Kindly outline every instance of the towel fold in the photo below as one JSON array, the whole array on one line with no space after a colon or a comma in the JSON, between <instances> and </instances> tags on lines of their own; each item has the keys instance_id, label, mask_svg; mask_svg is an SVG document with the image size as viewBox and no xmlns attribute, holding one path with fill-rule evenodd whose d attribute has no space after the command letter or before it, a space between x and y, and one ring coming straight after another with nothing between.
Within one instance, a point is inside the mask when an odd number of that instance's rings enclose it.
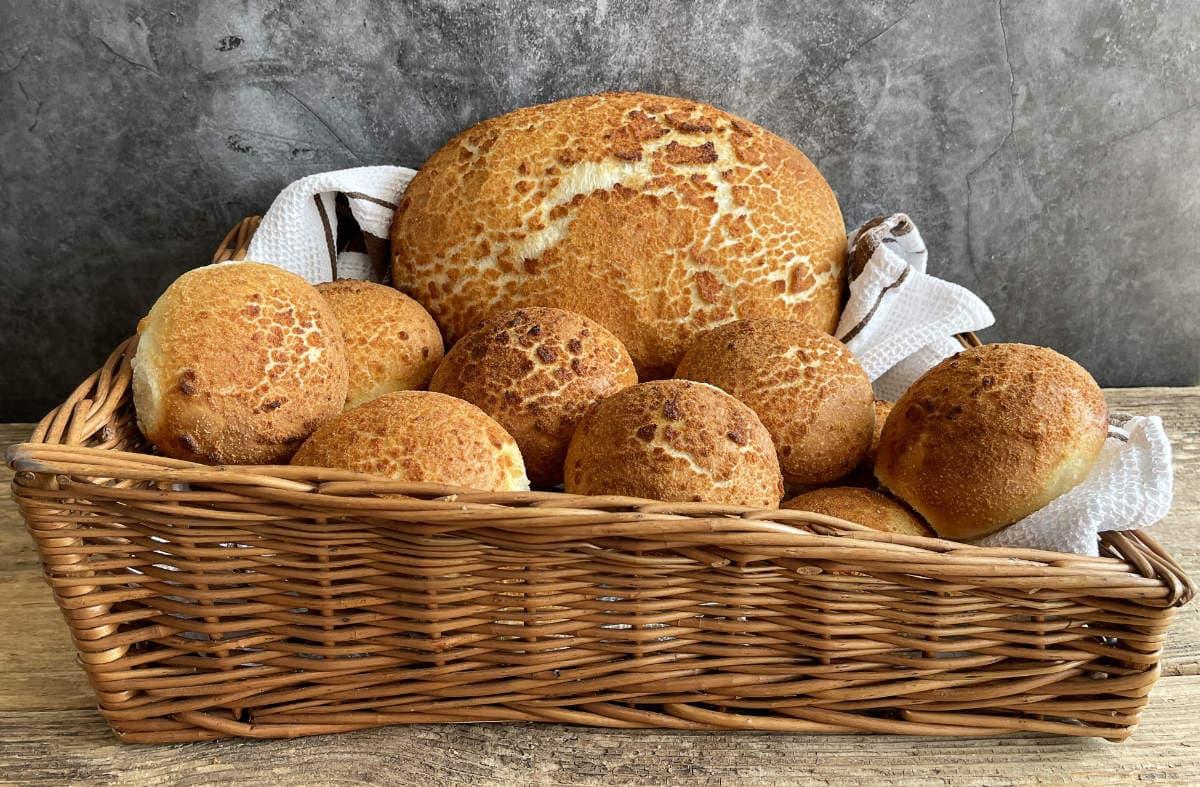
<instances>
[{"instance_id":1,"label":"towel fold","mask_svg":"<svg viewBox=\"0 0 1200 787\"><path fill-rule=\"evenodd\" d=\"M857 358L873 381L878 399L894 400L935 363L963 348L954 335L983 329L995 323L992 313L980 298L965 288L926 273L928 251L915 224L905 214L894 214L870 220L849 236L850 294L835 333Z\"/></svg>"},{"instance_id":2,"label":"towel fold","mask_svg":"<svg viewBox=\"0 0 1200 787\"><path fill-rule=\"evenodd\" d=\"M386 263L359 252L337 252L338 223L335 201L339 192L345 196L351 212L363 233L381 241L387 241L393 214L405 189L415 173L412 169L390 166L369 166L310 175L291 183L275 198L250 243L246 255L248 259L272 263L298 274L314 284L341 278L380 280Z\"/></svg>"}]
</instances>

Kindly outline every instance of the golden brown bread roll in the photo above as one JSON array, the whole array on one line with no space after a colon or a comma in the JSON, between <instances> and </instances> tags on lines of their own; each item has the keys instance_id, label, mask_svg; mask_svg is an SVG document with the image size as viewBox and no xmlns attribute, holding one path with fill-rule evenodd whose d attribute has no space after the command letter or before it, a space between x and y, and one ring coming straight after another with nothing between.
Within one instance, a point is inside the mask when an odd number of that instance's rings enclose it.
<instances>
[{"instance_id":1,"label":"golden brown bread roll","mask_svg":"<svg viewBox=\"0 0 1200 787\"><path fill-rule=\"evenodd\" d=\"M1083 480L1092 467L1107 435L1107 407L1103 394L1092 377L1074 361L1047 348L1020 344L994 344L965 350L945 360L921 377L897 402L883 429L874 470L880 482L924 517L942 537L973 540L991 533L1041 508Z\"/></svg>"},{"instance_id":2,"label":"golden brown bread roll","mask_svg":"<svg viewBox=\"0 0 1200 787\"><path fill-rule=\"evenodd\" d=\"M347 363L341 332L331 309L312 286L298 276L271 265L252 262L230 262L198 268L181 275L160 297L139 325L139 343L132 363L134 400L139 426L148 440L167 456L208 463L259 464L285 461L318 425L341 410L347 393Z\"/></svg>"},{"instance_id":3,"label":"golden brown bread roll","mask_svg":"<svg viewBox=\"0 0 1200 787\"><path fill-rule=\"evenodd\" d=\"M330 305L341 327L345 343L349 368L349 385L346 408L354 407L389 391L419 389L426 385L443 356L443 341L435 322L420 304L392 287L365 281L345 279L316 285L318 291Z\"/></svg>"},{"instance_id":4,"label":"golden brown bread roll","mask_svg":"<svg viewBox=\"0 0 1200 787\"><path fill-rule=\"evenodd\" d=\"M699 335L682 359L675 376L712 384L733 395L754 410L772 435L785 479L790 483L809 485L828 483L849 474L867 453L874 429L873 390L868 376L844 345L832 337L800 322L774 319L755 319L732 322Z\"/></svg>"},{"instance_id":5,"label":"golden brown bread roll","mask_svg":"<svg viewBox=\"0 0 1200 787\"><path fill-rule=\"evenodd\" d=\"M839 518L885 532L921 536L934 537L935 533L923 522L901 504L883 494L859 487L824 487L795 496L782 504L781 508L807 511Z\"/></svg>"},{"instance_id":6,"label":"golden brown bread roll","mask_svg":"<svg viewBox=\"0 0 1200 787\"><path fill-rule=\"evenodd\" d=\"M521 455L515 441L503 428L474 405L447 395L424 391L399 391L385 394L337 416L313 433L292 459L292 464L343 469L412 482L437 483L489 491L529 490Z\"/></svg>"},{"instance_id":7,"label":"golden brown bread roll","mask_svg":"<svg viewBox=\"0 0 1200 787\"><path fill-rule=\"evenodd\" d=\"M591 495L620 495L670 501L694 501L775 507L783 493L782 479L770 435L752 410L713 386L680 379L643 383L618 392L594 405L579 423L569 447L564 472L567 492Z\"/></svg>"},{"instance_id":8,"label":"golden brown bread roll","mask_svg":"<svg viewBox=\"0 0 1200 787\"><path fill-rule=\"evenodd\" d=\"M693 336L704 328L743 316L774 316L807 321L825 331L833 331L839 316L846 255L845 227L836 199L815 166L790 143L744 119L694 101L637 93L606 93L526 108L479 123L456 136L424 164L404 193L392 227L394 282L429 308L451 344L488 316L517 307L542 304L581 313L604 325L624 342L643 379L669 376Z\"/></svg>"},{"instance_id":9,"label":"golden brown bread roll","mask_svg":"<svg viewBox=\"0 0 1200 787\"><path fill-rule=\"evenodd\" d=\"M592 403L638 381L630 356L617 338L596 322L575 313L544 307L530 307L500 314L467 335L454 346L434 375L429 389L468 400L498 421L517 440L532 483L550 487L562 482L562 468L569 441L580 418Z\"/></svg>"}]
</instances>

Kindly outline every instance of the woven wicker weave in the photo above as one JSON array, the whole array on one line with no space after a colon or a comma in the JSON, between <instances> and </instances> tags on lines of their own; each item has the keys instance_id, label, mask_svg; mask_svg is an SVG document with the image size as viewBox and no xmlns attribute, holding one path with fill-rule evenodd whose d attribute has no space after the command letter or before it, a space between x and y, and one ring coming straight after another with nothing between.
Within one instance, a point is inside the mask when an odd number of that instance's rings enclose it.
<instances>
[{"instance_id":1,"label":"woven wicker weave","mask_svg":"<svg viewBox=\"0 0 1200 787\"><path fill-rule=\"evenodd\" d=\"M986 549L937 540L879 533L818 514L548 493L477 493L306 467L208 467L147 454L129 402L131 339L10 453L16 496L105 717L125 742L174 742L231 736L286 737L411 722L540 721L606 726L979 736L1027 730L1120 740L1129 735L1158 675L1161 647L1175 609L1195 592L1175 561L1143 532L1106 534L1098 558L1016 549ZM218 259L236 258L254 229L247 224L231 233Z\"/></svg>"}]
</instances>

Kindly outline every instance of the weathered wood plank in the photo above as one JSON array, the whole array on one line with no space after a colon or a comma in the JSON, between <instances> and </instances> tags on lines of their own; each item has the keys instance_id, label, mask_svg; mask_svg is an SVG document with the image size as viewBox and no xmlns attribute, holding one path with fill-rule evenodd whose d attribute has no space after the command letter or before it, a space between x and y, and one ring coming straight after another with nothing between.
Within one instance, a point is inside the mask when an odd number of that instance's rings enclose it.
<instances>
[{"instance_id":1,"label":"weathered wood plank","mask_svg":"<svg viewBox=\"0 0 1200 787\"><path fill-rule=\"evenodd\" d=\"M27 534L14 500L9 492L12 474L6 465L0 464L0 525L0 572L16 569L40 570L40 564L32 541ZM33 429L33 424L0 424L0 452L6 451L9 445L25 440Z\"/></svg>"},{"instance_id":2,"label":"weathered wood plank","mask_svg":"<svg viewBox=\"0 0 1200 787\"><path fill-rule=\"evenodd\" d=\"M84 672L75 662L75 652L66 626L39 571L21 570L0 574L0 608L3 621L0 625L0 711L28 711L94 708L96 704Z\"/></svg>"}]
</instances>

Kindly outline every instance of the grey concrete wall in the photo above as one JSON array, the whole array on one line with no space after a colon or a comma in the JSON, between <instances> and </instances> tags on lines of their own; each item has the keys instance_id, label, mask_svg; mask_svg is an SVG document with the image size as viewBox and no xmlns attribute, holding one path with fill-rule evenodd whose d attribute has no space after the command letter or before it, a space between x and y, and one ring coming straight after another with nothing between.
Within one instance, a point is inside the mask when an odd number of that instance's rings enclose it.
<instances>
[{"instance_id":1,"label":"grey concrete wall","mask_svg":"<svg viewBox=\"0 0 1200 787\"><path fill-rule=\"evenodd\" d=\"M904 210L916 218L930 244L932 271L977 290L993 308L1000 324L985 337L1048 344L1077 357L1107 385L1193 385L1200 377L1200 132L1200 3L1139 1L833 0L787 3L602 0L569 10L570 3L223 0L200 2L10 0L0 12L0 310L0 419L37 417L97 364L176 275L205 261L226 229L245 214L263 210L280 186L305 173L366 163L418 165L453 133L474 121L523 105L603 89L636 89L688 96L737 112L793 140L818 164L838 194L850 225L881 211Z\"/></svg>"}]
</instances>

